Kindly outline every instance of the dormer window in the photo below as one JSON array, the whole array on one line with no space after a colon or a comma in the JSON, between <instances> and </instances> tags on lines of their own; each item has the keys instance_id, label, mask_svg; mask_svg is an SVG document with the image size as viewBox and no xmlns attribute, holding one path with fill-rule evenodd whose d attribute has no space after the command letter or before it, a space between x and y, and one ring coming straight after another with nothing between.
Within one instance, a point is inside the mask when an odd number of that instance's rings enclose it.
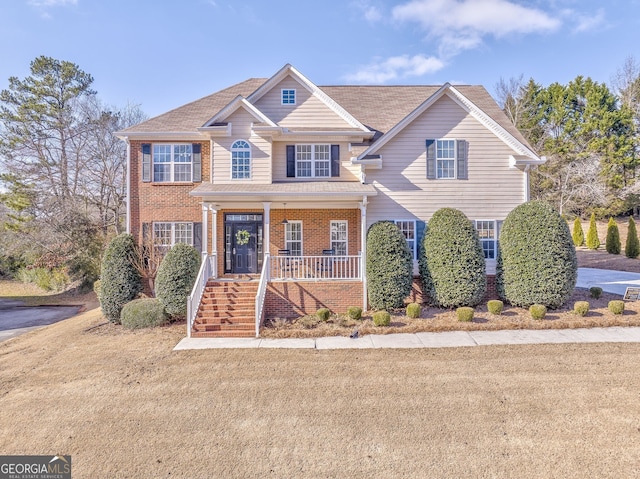
<instances>
[{"instance_id":1,"label":"dormer window","mask_svg":"<svg viewBox=\"0 0 640 479\"><path fill-rule=\"evenodd\" d=\"M282 105L295 105L296 103L296 90L294 89L283 89L281 90L282 94Z\"/></svg>"}]
</instances>

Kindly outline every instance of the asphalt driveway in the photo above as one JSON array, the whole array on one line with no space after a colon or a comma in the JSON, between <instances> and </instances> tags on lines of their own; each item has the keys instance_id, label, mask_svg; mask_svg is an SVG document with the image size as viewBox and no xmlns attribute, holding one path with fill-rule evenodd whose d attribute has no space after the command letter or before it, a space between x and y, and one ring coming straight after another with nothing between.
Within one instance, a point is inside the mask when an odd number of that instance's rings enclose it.
<instances>
[{"instance_id":1,"label":"asphalt driveway","mask_svg":"<svg viewBox=\"0 0 640 479\"><path fill-rule=\"evenodd\" d=\"M71 317L79 313L81 308L80 306L53 306L25 307L22 302L4 299L0 299L0 341L6 340L27 332Z\"/></svg>"}]
</instances>

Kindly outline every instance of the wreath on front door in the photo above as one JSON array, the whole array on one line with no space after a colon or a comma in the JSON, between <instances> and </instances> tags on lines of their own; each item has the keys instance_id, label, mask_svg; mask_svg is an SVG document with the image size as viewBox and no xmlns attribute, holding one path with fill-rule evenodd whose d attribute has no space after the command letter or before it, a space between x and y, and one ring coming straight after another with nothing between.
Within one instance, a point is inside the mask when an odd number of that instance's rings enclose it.
<instances>
[{"instance_id":1,"label":"wreath on front door","mask_svg":"<svg viewBox=\"0 0 640 479\"><path fill-rule=\"evenodd\" d=\"M250 233L246 230L238 230L236 234L236 244L239 245L245 245L249 243L250 237Z\"/></svg>"}]
</instances>

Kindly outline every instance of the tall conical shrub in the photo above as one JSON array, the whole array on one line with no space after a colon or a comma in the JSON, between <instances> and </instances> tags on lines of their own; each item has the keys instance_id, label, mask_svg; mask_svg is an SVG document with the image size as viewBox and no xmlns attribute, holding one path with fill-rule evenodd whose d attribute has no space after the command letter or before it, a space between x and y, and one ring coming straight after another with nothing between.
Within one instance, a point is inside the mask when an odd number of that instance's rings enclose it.
<instances>
[{"instance_id":1,"label":"tall conical shrub","mask_svg":"<svg viewBox=\"0 0 640 479\"><path fill-rule=\"evenodd\" d=\"M630 258L637 258L640 253L640 243L638 239L635 223L633 217L629 217L629 223L627 237L625 248L625 255Z\"/></svg>"},{"instance_id":2,"label":"tall conical shrub","mask_svg":"<svg viewBox=\"0 0 640 479\"><path fill-rule=\"evenodd\" d=\"M598 237L596 222L594 213L591 213L590 224L587 234L586 241L586 245L588 249L597 250L600 245L600 241Z\"/></svg>"},{"instance_id":3,"label":"tall conical shrub","mask_svg":"<svg viewBox=\"0 0 640 479\"><path fill-rule=\"evenodd\" d=\"M621 250L621 245L620 236L617 224L613 218L610 218L608 224L606 242L606 251L611 254L620 254Z\"/></svg>"},{"instance_id":4,"label":"tall conical shrub","mask_svg":"<svg viewBox=\"0 0 640 479\"><path fill-rule=\"evenodd\" d=\"M572 236L572 239L575 246L578 247L583 245L585 240L584 235L584 230L583 232L582 224L578 216L574 221Z\"/></svg>"}]
</instances>

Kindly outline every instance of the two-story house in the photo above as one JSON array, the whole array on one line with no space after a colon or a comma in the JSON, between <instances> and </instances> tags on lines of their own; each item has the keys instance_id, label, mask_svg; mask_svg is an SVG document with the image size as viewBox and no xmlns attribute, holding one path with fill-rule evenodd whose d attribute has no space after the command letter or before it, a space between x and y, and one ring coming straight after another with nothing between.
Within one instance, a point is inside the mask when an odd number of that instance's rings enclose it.
<instances>
[{"instance_id":1,"label":"two-story house","mask_svg":"<svg viewBox=\"0 0 640 479\"><path fill-rule=\"evenodd\" d=\"M514 207L528 200L528 170L543 163L482 86L317 86L289 64L270 78L248 80L117 133L128 144L128 231L161 253L177 242L190 243L203 252L203 266L190 303L189 334L204 336L254 335L265 317L290 317L314 312L322 306L341 313L350 305L367 307L365 256L367 227L379 220L393 220L405 235L417 266L418 245L426 223L434 212L444 206L459 208L474 222L482 240L489 275L494 275L498 233L501 222Z\"/></svg>"}]
</instances>

